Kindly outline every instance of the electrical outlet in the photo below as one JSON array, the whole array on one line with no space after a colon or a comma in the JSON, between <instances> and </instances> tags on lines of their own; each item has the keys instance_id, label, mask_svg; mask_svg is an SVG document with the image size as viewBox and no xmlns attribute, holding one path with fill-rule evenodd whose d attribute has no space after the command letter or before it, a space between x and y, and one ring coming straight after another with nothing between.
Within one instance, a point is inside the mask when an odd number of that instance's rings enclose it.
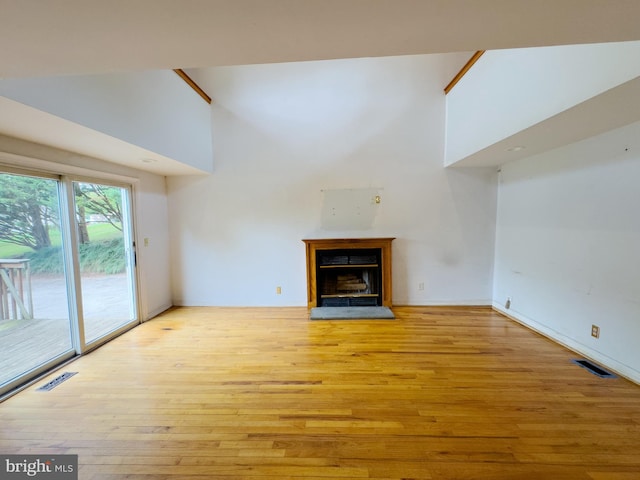
<instances>
[{"instance_id":1,"label":"electrical outlet","mask_svg":"<svg viewBox=\"0 0 640 480\"><path fill-rule=\"evenodd\" d=\"M507 297L507 299L505 303L505 309L509 309L511 305L511 297Z\"/></svg>"},{"instance_id":2,"label":"electrical outlet","mask_svg":"<svg viewBox=\"0 0 640 480\"><path fill-rule=\"evenodd\" d=\"M420 282L418 285L418 290L423 291L424 289L424 282Z\"/></svg>"},{"instance_id":3,"label":"electrical outlet","mask_svg":"<svg viewBox=\"0 0 640 480\"><path fill-rule=\"evenodd\" d=\"M280 295L282 292L282 290L280 286L277 286L276 289L276 294Z\"/></svg>"},{"instance_id":4,"label":"electrical outlet","mask_svg":"<svg viewBox=\"0 0 640 480\"><path fill-rule=\"evenodd\" d=\"M595 338L599 338L600 332L600 327L595 325L592 325L591 330L591 336Z\"/></svg>"}]
</instances>

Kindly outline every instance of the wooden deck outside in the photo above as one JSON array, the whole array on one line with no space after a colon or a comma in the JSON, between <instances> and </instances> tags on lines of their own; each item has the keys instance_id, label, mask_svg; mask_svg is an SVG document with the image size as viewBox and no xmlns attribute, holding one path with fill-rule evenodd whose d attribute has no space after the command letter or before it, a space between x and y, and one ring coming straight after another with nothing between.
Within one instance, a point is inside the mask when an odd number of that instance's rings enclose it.
<instances>
[{"instance_id":1,"label":"wooden deck outside","mask_svg":"<svg viewBox=\"0 0 640 480\"><path fill-rule=\"evenodd\" d=\"M34 318L0 318L0 385L30 370L48 362L55 357L73 349L71 341L66 289L63 277L41 277L35 276L33 282L31 312ZM83 283L88 293L85 304L85 329L91 340L110 332L129 318L126 276L122 275L106 275L89 278Z\"/></svg>"},{"instance_id":2,"label":"wooden deck outside","mask_svg":"<svg viewBox=\"0 0 640 480\"><path fill-rule=\"evenodd\" d=\"M0 324L0 385L25 373L25 369L30 370L46 363L61 354L73 350L71 341L69 321L65 319L40 319L36 318L28 320L16 320L6 321ZM95 333L100 332L95 336L99 337L114 330L113 320L106 318L99 318L95 319L89 319L91 331Z\"/></svg>"},{"instance_id":3,"label":"wooden deck outside","mask_svg":"<svg viewBox=\"0 0 640 480\"><path fill-rule=\"evenodd\" d=\"M49 361L56 356L72 349L70 333L68 320L37 319L2 321L0 325L0 385L25 373L25 369L32 369Z\"/></svg>"},{"instance_id":4,"label":"wooden deck outside","mask_svg":"<svg viewBox=\"0 0 640 480\"><path fill-rule=\"evenodd\" d=\"M174 310L140 326L67 367L79 373L49 392L37 392L38 384L0 404L0 451L7 454L79 454L80 479L360 479L479 479L632 480L640 473L640 387L622 379L601 379L570 362L576 355L486 308L431 308L395 307L396 321L308 321L307 308L183 308Z\"/></svg>"},{"instance_id":5,"label":"wooden deck outside","mask_svg":"<svg viewBox=\"0 0 640 480\"><path fill-rule=\"evenodd\" d=\"M28 319L33 318L33 306L31 288L29 259L0 259L0 321L19 318Z\"/></svg>"}]
</instances>

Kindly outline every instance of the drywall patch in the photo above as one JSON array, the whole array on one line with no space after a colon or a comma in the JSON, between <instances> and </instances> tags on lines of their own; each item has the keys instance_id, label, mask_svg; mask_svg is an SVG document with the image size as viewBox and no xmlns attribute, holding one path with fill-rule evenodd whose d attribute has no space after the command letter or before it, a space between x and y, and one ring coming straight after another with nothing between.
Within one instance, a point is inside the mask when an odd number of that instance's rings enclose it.
<instances>
[{"instance_id":1,"label":"drywall patch","mask_svg":"<svg viewBox=\"0 0 640 480\"><path fill-rule=\"evenodd\" d=\"M321 218L322 228L329 229L354 229L361 230L372 229L378 209L382 201L380 193L381 188L360 188L358 189L342 189L322 190L323 195L322 214Z\"/></svg>"}]
</instances>

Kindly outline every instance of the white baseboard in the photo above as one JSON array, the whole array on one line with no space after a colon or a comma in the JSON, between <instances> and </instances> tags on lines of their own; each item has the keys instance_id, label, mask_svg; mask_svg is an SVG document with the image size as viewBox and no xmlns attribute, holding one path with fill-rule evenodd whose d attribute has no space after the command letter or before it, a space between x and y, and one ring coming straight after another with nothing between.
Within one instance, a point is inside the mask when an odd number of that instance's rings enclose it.
<instances>
[{"instance_id":1,"label":"white baseboard","mask_svg":"<svg viewBox=\"0 0 640 480\"><path fill-rule=\"evenodd\" d=\"M426 306L491 306L493 305L491 300L483 299L471 299L469 300L432 300L410 303L406 301L398 300L394 300L393 303L394 306L415 306L419 307Z\"/></svg>"},{"instance_id":2,"label":"white baseboard","mask_svg":"<svg viewBox=\"0 0 640 480\"><path fill-rule=\"evenodd\" d=\"M512 310L505 309L503 305L493 302L492 307L496 311L524 326L544 336L570 350L602 366L616 374L640 385L640 372L582 344L532 319Z\"/></svg>"}]
</instances>

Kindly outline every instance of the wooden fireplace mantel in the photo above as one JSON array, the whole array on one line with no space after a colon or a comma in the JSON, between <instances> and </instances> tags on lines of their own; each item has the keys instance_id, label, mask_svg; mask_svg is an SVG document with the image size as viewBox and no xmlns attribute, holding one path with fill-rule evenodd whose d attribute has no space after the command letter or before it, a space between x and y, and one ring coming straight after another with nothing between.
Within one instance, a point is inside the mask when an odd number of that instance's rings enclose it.
<instances>
[{"instance_id":1,"label":"wooden fireplace mantel","mask_svg":"<svg viewBox=\"0 0 640 480\"><path fill-rule=\"evenodd\" d=\"M308 308L318 307L316 275L317 271L316 259L318 251L327 250L362 249L380 249L381 253L382 285L382 302L383 306L392 307L392 252L391 243L396 237L387 237L383 238L351 238L329 239L303 239L306 247L306 263Z\"/></svg>"}]
</instances>

